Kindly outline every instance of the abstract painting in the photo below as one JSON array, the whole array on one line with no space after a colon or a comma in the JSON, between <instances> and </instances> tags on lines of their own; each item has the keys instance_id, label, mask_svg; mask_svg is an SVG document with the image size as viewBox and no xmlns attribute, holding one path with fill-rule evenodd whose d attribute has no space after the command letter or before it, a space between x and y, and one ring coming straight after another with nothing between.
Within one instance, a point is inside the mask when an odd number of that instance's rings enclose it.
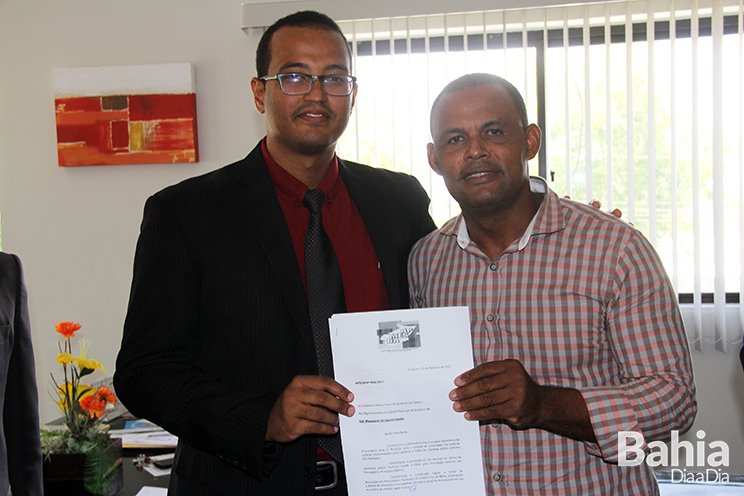
<instances>
[{"instance_id":1,"label":"abstract painting","mask_svg":"<svg viewBox=\"0 0 744 496\"><path fill-rule=\"evenodd\" d=\"M107 165L198 162L198 149L195 84L193 65L189 63L149 65L54 69L53 73L59 166Z\"/></svg>"}]
</instances>

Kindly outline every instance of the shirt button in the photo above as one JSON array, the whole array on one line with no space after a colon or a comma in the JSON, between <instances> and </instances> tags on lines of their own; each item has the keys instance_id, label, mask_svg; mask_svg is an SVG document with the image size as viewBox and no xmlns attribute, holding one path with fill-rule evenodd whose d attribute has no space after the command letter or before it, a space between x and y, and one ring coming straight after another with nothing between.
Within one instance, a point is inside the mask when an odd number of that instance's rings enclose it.
<instances>
[{"instance_id":1,"label":"shirt button","mask_svg":"<svg viewBox=\"0 0 744 496\"><path fill-rule=\"evenodd\" d=\"M490 314L486 316L486 320L489 322L493 322L495 318L492 314Z\"/></svg>"},{"instance_id":2,"label":"shirt button","mask_svg":"<svg viewBox=\"0 0 744 496\"><path fill-rule=\"evenodd\" d=\"M305 477L308 479L312 479L314 474L314 473L313 469L309 468L305 468Z\"/></svg>"},{"instance_id":3,"label":"shirt button","mask_svg":"<svg viewBox=\"0 0 744 496\"><path fill-rule=\"evenodd\" d=\"M498 269L498 265L494 263L492 263L489 267L491 271L496 271Z\"/></svg>"},{"instance_id":4,"label":"shirt button","mask_svg":"<svg viewBox=\"0 0 744 496\"><path fill-rule=\"evenodd\" d=\"M495 482L500 482L502 478L501 474L497 473L493 475L492 478Z\"/></svg>"}]
</instances>

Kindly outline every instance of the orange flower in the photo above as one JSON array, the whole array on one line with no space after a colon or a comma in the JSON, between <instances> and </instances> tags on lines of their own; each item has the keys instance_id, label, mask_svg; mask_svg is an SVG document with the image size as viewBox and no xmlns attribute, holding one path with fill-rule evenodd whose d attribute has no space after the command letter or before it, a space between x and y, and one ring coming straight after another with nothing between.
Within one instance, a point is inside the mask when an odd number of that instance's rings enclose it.
<instances>
[{"instance_id":1,"label":"orange flower","mask_svg":"<svg viewBox=\"0 0 744 496\"><path fill-rule=\"evenodd\" d=\"M105 400L101 400L97 394L94 394L83 397L79 402L81 408L84 412L88 412L91 419L100 417L104 412L106 403Z\"/></svg>"},{"instance_id":2,"label":"orange flower","mask_svg":"<svg viewBox=\"0 0 744 496\"><path fill-rule=\"evenodd\" d=\"M75 336L75 332L81 328L81 325L73 322L59 322L56 326L56 331L60 333L64 338L70 338Z\"/></svg>"},{"instance_id":3,"label":"orange flower","mask_svg":"<svg viewBox=\"0 0 744 496\"><path fill-rule=\"evenodd\" d=\"M116 403L117 399L115 395L107 388L103 385L102 387L98 389L97 394L102 400L104 400L109 403Z\"/></svg>"}]
</instances>

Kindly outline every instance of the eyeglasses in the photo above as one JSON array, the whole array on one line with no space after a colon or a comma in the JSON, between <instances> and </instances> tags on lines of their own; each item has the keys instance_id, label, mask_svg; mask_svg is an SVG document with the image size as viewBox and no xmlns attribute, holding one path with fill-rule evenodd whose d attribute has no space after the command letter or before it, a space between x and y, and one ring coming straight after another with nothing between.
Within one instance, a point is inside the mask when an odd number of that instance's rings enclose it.
<instances>
[{"instance_id":1,"label":"eyeglasses","mask_svg":"<svg viewBox=\"0 0 744 496\"><path fill-rule=\"evenodd\" d=\"M329 75L317 76L298 73L281 73L273 75L257 78L262 81L277 80L279 81L281 91L285 94L295 96L308 94L311 90L313 84L316 80L320 81L322 88L327 95L332 96L347 96L351 94L356 83L356 77L345 75Z\"/></svg>"}]
</instances>

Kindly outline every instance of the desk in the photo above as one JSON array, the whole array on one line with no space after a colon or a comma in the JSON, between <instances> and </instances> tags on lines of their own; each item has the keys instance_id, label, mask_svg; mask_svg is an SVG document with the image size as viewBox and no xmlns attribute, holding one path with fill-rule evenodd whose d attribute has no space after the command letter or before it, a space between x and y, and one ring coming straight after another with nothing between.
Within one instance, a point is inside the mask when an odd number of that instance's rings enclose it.
<instances>
[{"instance_id":1,"label":"desk","mask_svg":"<svg viewBox=\"0 0 744 496\"><path fill-rule=\"evenodd\" d=\"M172 453L175 449L154 449L132 448L123 448L123 487L115 496L136 496L143 486L161 487L166 488L168 487L170 476L155 477L143 469L141 470L137 469L134 464L134 460L138 455L143 454L150 456L158 455L168 453ZM112 429L123 429L127 420L135 420L129 414L125 414L116 419L111 421L110 425Z\"/></svg>"},{"instance_id":2,"label":"desk","mask_svg":"<svg viewBox=\"0 0 744 496\"><path fill-rule=\"evenodd\" d=\"M167 488L170 476L154 477L144 470L138 470L134 465L133 460L140 453L135 450L125 450L123 461L123 475L124 483L122 488L115 496L135 496L143 486L150 486Z\"/></svg>"},{"instance_id":3,"label":"desk","mask_svg":"<svg viewBox=\"0 0 744 496\"><path fill-rule=\"evenodd\" d=\"M154 477L148 472L144 470L138 470L134 465L134 460L142 451L125 449L122 461L124 468L124 485L115 496L135 496L143 486L162 487L167 487L170 480L170 475L165 475L161 477ZM158 453L152 453L144 450L144 454L158 454L165 453L162 450Z\"/></svg>"},{"instance_id":4,"label":"desk","mask_svg":"<svg viewBox=\"0 0 744 496\"><path fill-rule=\"evenodd\" d=\"M149 449L151 450L126 448L122 450L123 487L114 496L136 496L143 486L161 487L168 488L170 476L154 477L144 470L138 470L134 465L133 461L139 454L143 453L149 456L173 452L173 449ZM70 496L89 494L84 492L82 479L71 481L45 482L45 494ZM129 416L120 415L117 419L110 421L111 428L116 429L123 428L125 421L133 418ZM48 424L53 425L63 425L64 418L60 418Z\"/></svg>"},{"instance_id":5,"label":"desk","mask_svg":"<svg viewBox=\"0 0 744 496\"><path fill-rule=\"evenodd\" d=\"M167 488L170 476L154 477L149 473L144 470L138 470L134 465L133 461L140 452L134 452L130 453L125 449L122 459L122 486L115 496L136 496L143 486L150 486ZM44 480L44 491L47 496L89 496L90 493L85 492L83 480L82 479L52 481L48 480Z\"/></svg>"}]
</instances>

